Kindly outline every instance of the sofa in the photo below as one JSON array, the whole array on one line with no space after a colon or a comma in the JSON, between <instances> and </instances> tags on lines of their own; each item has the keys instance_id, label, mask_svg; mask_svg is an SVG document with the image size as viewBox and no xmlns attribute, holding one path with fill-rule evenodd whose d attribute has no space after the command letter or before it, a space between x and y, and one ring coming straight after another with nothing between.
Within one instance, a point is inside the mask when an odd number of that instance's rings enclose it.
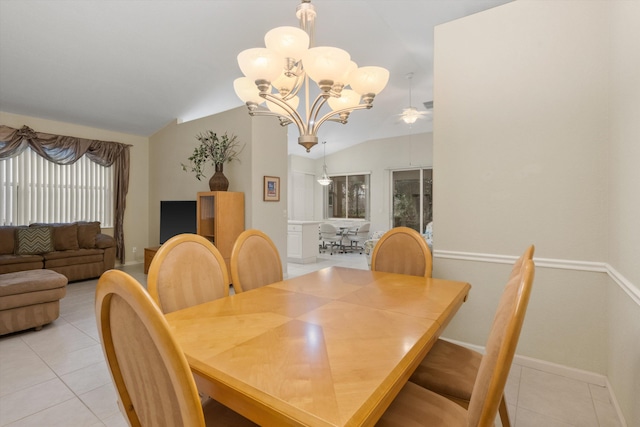
<instances>
[{"instance_id":1,"label":"sofa","mask_svg":"<svg viewBox=\"0 0 640 427\"><path fill-rule=\"evenodd\" d=\"M101 233L100 222L75 222L73 223L55 223L51 224L39 223L26 226L0 226L0 274L40 269L52 270L65 276L69 282L99 277L104 271L114 268L116 255L116 246L114 237Z\"/></svg>"}]
</instances>

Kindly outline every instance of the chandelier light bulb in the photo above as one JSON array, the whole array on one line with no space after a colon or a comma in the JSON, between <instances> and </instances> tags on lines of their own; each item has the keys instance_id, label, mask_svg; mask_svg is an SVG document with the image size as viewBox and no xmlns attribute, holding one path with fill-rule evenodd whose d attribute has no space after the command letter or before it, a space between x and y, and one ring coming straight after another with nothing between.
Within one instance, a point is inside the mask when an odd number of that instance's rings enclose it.
<instances>
[{"instance_id":1,"label":"chandelier light bulb","mask_svg":"<svg viewBox=\"0 0 640 427\"><path fill-rule=\"evenodd\" d=\"M362 95L368 94L372 94L376 95L383 90L387 83L389 78L389 71L381 67L371 66L364 66L366 67L361 67L352 72L349 78L350 84L353 90Z\"/></svg>"},{"instance_id":2,"label":"chandelier light bulb","mask_svg":"<svg viewBox=\"0 0 640 427\"><path fill-rule=\"evenodd\" d=\"M348 109L353 108L360 103L361 97L359 94L352 90L343 90L340 97L331 97L327 100L329 105L333 111L337 111L343 109Z\"/></svg>"},{"instance_id":3,"label":"chandelier light bulb","mask_svg":"<svg viewBox=\"0 0 640 427\"><path fill-rule=\"evenodd\" d=\"M309 48L309 35L302 29L295 27L278 27L267 32L264 38L266 48L275 52L285 58L291 58L296 61L300 60Z\"/></svg>"},{"instance_id":4,"label":"chandelier light bulb","mask_svg":"<svg viewBox=\"0 0 640 427\"><path fill-rule=\"evenodd\" d=\"M244 75L254 81L263 80L270 82L279 77L282 72L282 68L283 58L271 50L264 48L254 48L244 50L238 54L237 58L240 68Z\"/></svg>"},{"instance_id":5,"label":"chandelier light bulb","mask_svg":"<svg viewBox=\"0 0 640 427\"><path fill-rule=\"evenodd\" d=\"M248 103L253 103L258 104L262 103L266 100L259 95L259 91L254 82L250 78L246 77L241 77L234 80L234 89L237 95L243 102Z\"/></svg>"},{"instance_id":6,"label":"chandelier light bulb","mask_svg":"<svg viewBox=\"0 0 640 427\"><path fill-rule=\"evenodd\" d=\"M303 59L304 68L308 76L313 80L318 83L322 81L335 81L342 77L345 72L349 69L350 63L350 56L348 52L338 48L322 46L311 48L307 51Z\"/></svg>"}]
</instances>

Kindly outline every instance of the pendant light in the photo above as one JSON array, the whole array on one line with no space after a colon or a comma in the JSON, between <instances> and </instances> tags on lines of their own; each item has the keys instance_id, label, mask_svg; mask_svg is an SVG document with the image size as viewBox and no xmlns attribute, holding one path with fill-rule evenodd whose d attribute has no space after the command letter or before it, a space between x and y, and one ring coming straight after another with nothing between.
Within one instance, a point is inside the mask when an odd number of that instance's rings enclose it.
<instances>
[{"instance_id":1,"label":"pendant light","mask_svg":"<svg viewBox=\"0 0 640 427\"><path fill-rule=\"evenodd\" d=\"M325 186L329 185L332 181L330 178L327 173L326 158L326 141L322 141L324 153L323 162L323 171L322 175L317 181L320 185Z\"/></svg>"}]
</instances>

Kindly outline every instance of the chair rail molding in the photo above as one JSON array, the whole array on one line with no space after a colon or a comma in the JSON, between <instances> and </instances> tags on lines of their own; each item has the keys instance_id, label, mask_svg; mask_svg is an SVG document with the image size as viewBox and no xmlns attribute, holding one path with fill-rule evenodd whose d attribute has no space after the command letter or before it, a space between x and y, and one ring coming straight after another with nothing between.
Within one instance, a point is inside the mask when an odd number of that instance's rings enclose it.
<instances>
[{"instance_id":1,"label":"chair rail molding","mask_svg":"<svg viewBox=\"0 0 640 427\"><path fill-rule=\"evenodd\" d=\"M640 290L636 287L620 273L608 263L600 262L583 261L543 258L534 257L534 261L537 267L574 270L580 271L597 272L607 273L612 280L640 307ZM434 250L433 253L434 258L461 260L479 262L508 264L512 264L517 260L518 256L480 253L440 250Z\"/></svg>"}]
</instances>

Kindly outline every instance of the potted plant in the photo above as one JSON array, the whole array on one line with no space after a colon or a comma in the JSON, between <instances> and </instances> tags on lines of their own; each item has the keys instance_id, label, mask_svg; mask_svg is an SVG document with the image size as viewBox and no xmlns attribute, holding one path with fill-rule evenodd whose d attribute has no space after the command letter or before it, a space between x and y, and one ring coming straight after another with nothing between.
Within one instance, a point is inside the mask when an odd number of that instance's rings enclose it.
<instances>
[{"instance_id":1,"label":"potted plant","mask_svg":"<svg viewBox=\"0 0 640 427\"><path fill-rule=\"evenodd\" d=\"M233 134L229 136L226 132L219 136L210 129L197 135L196 139L200 142L199 146L195 148L193 153L188 159L190 163L188 165L182 164L183 171L189 170L196 173L196 177L199 181L204 175L203 168L209 161L215 166L215 172L209 181L209 186L211 191L227 191L229 184L228 179L224 176L223 169L223 163L235 160L239 160L238 157L244 148Z\"/></svg>"}]
</instances>

